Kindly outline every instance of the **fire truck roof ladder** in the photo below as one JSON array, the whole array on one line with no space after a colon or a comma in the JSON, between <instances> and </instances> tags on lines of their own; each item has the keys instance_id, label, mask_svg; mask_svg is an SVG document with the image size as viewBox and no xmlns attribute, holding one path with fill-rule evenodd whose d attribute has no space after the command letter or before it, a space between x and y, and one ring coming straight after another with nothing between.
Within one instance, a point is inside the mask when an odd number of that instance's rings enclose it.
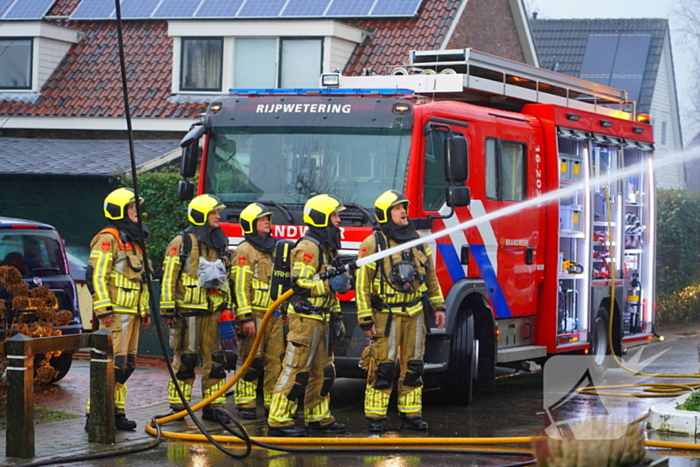
<instances>
[{"instance_id":1,"label":"fire truck roof ladder","mask_svg":"<svg viewBox=\"0 0 700 467\"><path fill-rule=\"evenodd\" d=\"M340 76L339 88L402 88L411 89L421 98L439 100L455 100L517 111L526 103L549 103L625 119L634 119L636 110L633 102L629 102L627 92L536 67L469 49L456 50L412 51L407 66L396 68L388 75L352 76Z\"/></svg>"}]
</instances>

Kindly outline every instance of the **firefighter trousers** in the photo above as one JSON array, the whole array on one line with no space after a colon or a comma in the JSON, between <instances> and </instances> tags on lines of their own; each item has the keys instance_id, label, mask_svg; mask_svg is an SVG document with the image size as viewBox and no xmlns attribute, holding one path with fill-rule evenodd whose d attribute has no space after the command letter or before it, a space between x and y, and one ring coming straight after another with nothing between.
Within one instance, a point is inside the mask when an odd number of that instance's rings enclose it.
<instances>
[{"instance_id":1,"label":"firefighter trousers","mask_svg":"<svg viewBox=\"0 0 700 467\"><path fill-rule=\"evenodd\" d=\"M334 423L335 419L330 413L330 401L328 377L329 369L333 371L334 378L333 360L328 347L329 327L327 322L294 314L290 314L290 329L286 351L282 366L282 370L274 391L268 420L268 424L273 427L282 427L294 424L292 416L296 410L298 397L304 396L304 415L305 425L317 421L322 427Z\"/></svg>"},{"instance_id":2,"label":"firefighter trousers","mask_svg":"<svg viewBox=\"0 0 700 467\"><path fill-rule=\"evenodd\" d=\"M256 393L261 370L264 374L263 384L264 406L269 409L274 390L282 368L282 360L285 352L283 322L280 316L272 316L265 329L262 341L256 355L256 359L245 375L236 382L235 393L235 400L238 407L243 408L256 408ZM249 355L256 335L240 337L238 350L239 356L236 370L237 373ZM257 331L260 327L265 311L253 311ZM239 331L242 326L237 324Z\"/></svg>"},{"instance_id":3,"label":"firefighter trousers","mask_svg":"<svg viewBox=\"0 0 700 467\"><path fill-rule=\"evenodd\" d=\"M203 399L208 397L224 386L225 382L224 361L223 352L219 344L218 323L220 312L208 313L198 316L179 317L175 320L169 330L169 342L174 351L173 366L180 386L188 403L191 401L193 385L195 380L195 368L198 363L198 355L201 355L202 365L202 374L201 383ZM174 383L171 378L168 387L168 400L171 408L181 410L184 406L175 387ZM225 394L221 394L211 405L220 406L225 404Z\"/></svg>"},{"instance_id":4,"label":"firefighter trousers","mask_svg":"<svg viewBox=\"0 0 700 467\"><path fill-rule=\"evenodd\" d=\"M399 378L398 385L398 410L401 416L407 418L420 417L422 409L422 385L423 359L426 332L422 312L411 316L404 314L393 313L389 333L385 335L389 313L375 311L374 318L377 334L373 343L372 356L375 360L375 370L368 378L365 395L365 416L369 418L386 419L389 401L393 388L398 363Z\"/></svg>"},{"instance_id":5,"label":"firefighter trousers","mask_svg":"<svg viewBox=\"0 0 700 467\"><path fill-rule=\"evenodd\" d=\"M136 365L136 358L140 328L140 315L133 313L114 313L112 320L109 326L105 326L101 319L99 322L99 328L108 330L112 332L113 355L115 378L115 414L125 414L125 408L128 389L126 382L135 369ZM90 401L88 398L86 413L90 413Z\"/></svg>"}]
</instances>

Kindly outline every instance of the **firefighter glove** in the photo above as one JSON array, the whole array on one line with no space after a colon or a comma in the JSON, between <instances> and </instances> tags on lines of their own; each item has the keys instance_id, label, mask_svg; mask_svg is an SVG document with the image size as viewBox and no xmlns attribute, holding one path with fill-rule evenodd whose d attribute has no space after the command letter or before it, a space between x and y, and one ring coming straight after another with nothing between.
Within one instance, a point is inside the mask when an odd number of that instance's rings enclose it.
<instances>
[{"instance_id":1,"label":"firefighter glove","mask_svg":"<svg viewBox=\"0 0 700 467\"><path fill-rule=\"evenodd\" d=\"M344 323L341 316L337 315L332 318L330 325L331 327L331 333L335 341L339 342L343 340L346 334Z\"/></svg>"},{"instance_id":2,"label":"firefighter glove","mask_svg":"<svg viewBox=\"0 0 700 467\"><path fill-rule=\"evenodd\" d=\"M352 278L348 274L344 273L334 277L329 280L330 288L334 291L342 294L348 292L352 287Z\"/></svg>"},{"instance_id":3,"label":"firefighter glove","mask_svg":"<svg viewBox=\"0 0 700 467\"><path fill-rule=\"evenodd\" d=\"M221 346L225 349L234 349L236 345L234 318L231 310L227 309L222 312L218 322L219 330L219 335Z\"/></svg>"}]
</instances>

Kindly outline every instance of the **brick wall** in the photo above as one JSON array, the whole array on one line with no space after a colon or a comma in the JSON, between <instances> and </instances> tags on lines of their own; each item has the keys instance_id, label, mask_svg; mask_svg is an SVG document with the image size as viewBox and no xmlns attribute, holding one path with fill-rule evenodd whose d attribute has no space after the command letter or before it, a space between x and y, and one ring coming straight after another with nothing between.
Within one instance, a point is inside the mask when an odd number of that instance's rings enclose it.
<instances>
[{"instance_id":1,"label":"brick wall","mask_svg":"<svg viewBox=\"0 0 700 467\"><path fill-rule=\"evenodd\" d=\"M526 62L517 32L516 27L508 0L469 0L467 5L447 45L447 49L457 49L471 47L479 51L522 62Z\"/></svg>"}]
</instances>

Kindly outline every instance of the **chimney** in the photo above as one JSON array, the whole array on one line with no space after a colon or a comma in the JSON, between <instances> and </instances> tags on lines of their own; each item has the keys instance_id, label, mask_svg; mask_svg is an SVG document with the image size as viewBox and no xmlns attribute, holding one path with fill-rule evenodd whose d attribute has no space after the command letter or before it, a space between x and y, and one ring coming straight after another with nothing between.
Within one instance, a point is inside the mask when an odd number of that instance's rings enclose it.
<instances>
[{"instance_id":1,"label":"chimney","mask_svg":"<svg viewBox=\"0 0 700 467\"><path fill-rule=\"evenodd\" d=\"M535 21L537 19L538 13L537 11L533 11L532 13L532 17Z\"/></svg>"}]
</instances>

